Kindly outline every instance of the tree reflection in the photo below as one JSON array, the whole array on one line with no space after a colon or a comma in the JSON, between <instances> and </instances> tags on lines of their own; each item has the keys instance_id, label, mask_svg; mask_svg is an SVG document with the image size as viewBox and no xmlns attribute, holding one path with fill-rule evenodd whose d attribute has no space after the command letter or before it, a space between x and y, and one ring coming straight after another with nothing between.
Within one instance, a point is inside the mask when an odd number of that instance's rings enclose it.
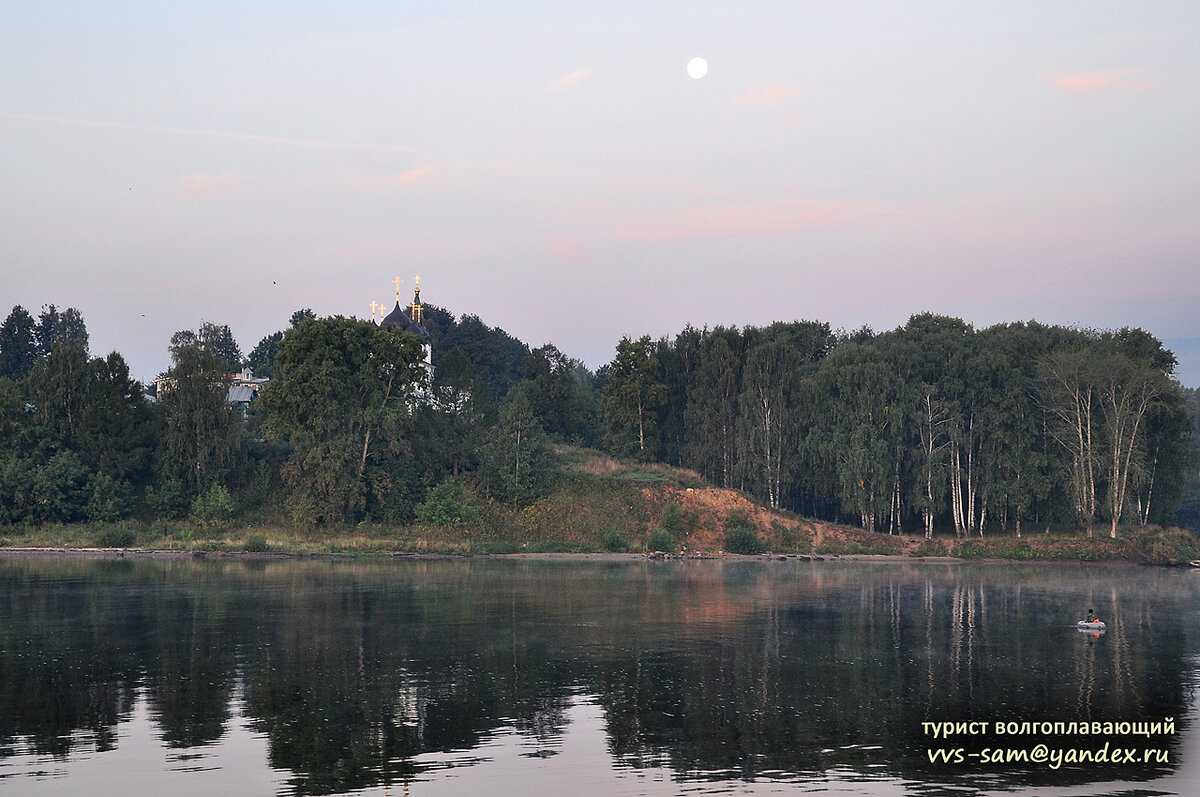
<instances>
[{"instance_id":1,"label":"tree reflection","mask_svg":"<svg viewBox=\"0 0 1200 797\"><path fill-rule=\"evenodd\" d=\"M428 754L473 751L504 729L516 729L540 749L553 748L567 730L568 707L582 694L593 695L604 711L610 752L624 766L668 765L680 778L795 777L841 768L918 780L958 781L966 776L929 763L922 721L1131 720L1184 716L1194 646L1186 635L1195 591L1175 574L1159 571L1054 570L1012 567L810 564L610 564L431 561L401 563L9 560L0 563L0 742L24 744L42 755L69 756L82 745L109 751L138 694L146 695L166 746L185 748L217 744L228 729L238 698L254 729L268 737L270 766L292 773L288 784L297 794L327 794L411 780L430 766ZM1085 770L1037 771L1015 765L990 772L1009 783L1082 783L1093 777ZM1093 640L1070 627L1083 604L1114 620L1111 634Z\"/></svg>"}]
</instances>

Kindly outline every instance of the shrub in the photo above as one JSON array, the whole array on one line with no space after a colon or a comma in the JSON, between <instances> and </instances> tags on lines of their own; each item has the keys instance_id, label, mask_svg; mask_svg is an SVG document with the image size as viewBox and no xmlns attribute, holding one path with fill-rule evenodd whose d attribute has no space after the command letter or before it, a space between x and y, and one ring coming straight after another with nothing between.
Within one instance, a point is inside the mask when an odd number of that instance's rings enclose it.
<instances>
[{"instance_id":1,"label":"shrub","mask_svg":"<svg viewBox=\"0 0 1200 797\"><path fill-rule=\"evenodd\" d=\"M609 531L605 537L604 542L604 549L610 552L627 552L630 547L629 543L624 536L614 529Z\"/></svg>"},{"instance_id":2,"label":"shrub","mask_svg":"<svg viewBox=\"0 0 1200 797\"><path fill-rule=\"evenodd\" d=\"M675 551L675 539L670 533L660 528L656 528L651 531L647 541L647 550L654 552L663 552L670 553Z\"/></svg>"},{"instance_id":3,"label":"shrub","mask_svg":"<svg viewBox=\"0 0 1200 797\"><path fill-rule=\"evenodd\" d=\"M416 518L419 523L440 526L458 525L474 516L474 510L468 503L468 493L465 487L455 481L451 478L430 489L426 495L425 501L416 507Z\"/></svg>"},{"instance_id":4,"label":"shrub","mask_svg":"<svg viewBox=\"0 0 1200 797\"><path fill-rule=\"evenodd\" d=\"M127 483L115 480L105 473L95 473L89 480L88 485L89 497L85 506L85 515L88 520L94 522L113 522L130 515L129 489Z\"/></svg>"},{"instance_id":5,"label":"shrub","mask_svg":"<svg viewBox=\"0 0 1200 797\"><path fill-rule=\"evenodd\" d=\"M772 539L777 540L778 550L793 552L806 553L812 550L812 536L810 531L804 527L790 525L776 520L772 525Z\"/></svg>"},{"instance_id":6,"label":"shrub","mask_svg":"<svg viewBox=\"0 0 1200 797\"><path fill-rule=\"evenodd\" d=\"M235 505L232 497L227 489L223 485L217 484L199 496L193 501L192 514L195 519L202 523L210 525L229 520L234 513Z\"/></svg>"},{"instance_id":7,"label":"shrub","mask_svg":"<svg viewBox=\"0 0 1200 797\"><path fill-rule=\"evenodd\" d=\"M132 546L136 543L136 535L134 531L128 528L122 527L109 527L101 531L97 536L96 542L99 547L110 548L126 548Z\"/></svg>"},{"instance_id":8,"label":"shrub","mask_svg":"<svg viewBox=\"0 0 1200 797\"><path fill-rule=\"evenodd\" d=\"M857 554L862 552L862 546L854 540L846 539L831 538L827 537L820 542L816 547L815 553L819 555L850 555Z\"/></svg>"},{"instance_id":9,"label":"shrub","mask_svg":"<svg viewBox=\"0 0 1200 797\"><path fill-rule=\"evenodd\" d=\"M766 553L766 545L752 528L738 527L725 530L723 547L726 552L735 554L750 555Z\"/></svg>"},{"instance_id":10,"label":"shrub","mask_svg":"<svg viewBox=\"0 0 1200 797\"><path fill-rule=\"evenodd\" d=\"M948 555L946 548L941 544L931 539L923 541L914 552L914 556L925 557L931 557L938 556L943 557Z\"/></svg>"},{"instance_id":11,"label":"shrub","mask_svg":"<svg viewBox=\"0 0 1200 797\"><path fill-rule=\"evenodd\" d=\"M268 552L270 549L266 536L260 533L249 535L245 542L244 547L247 552Z\"/></svg>"},{"instance_id":12,"label":"shrub","mask_svg":"<svg viewBox=\"0 0 1200 797\"><path fill-rule=\"evenodd\" d=\"M146 500L149 507L159 519L181 519L185 514L188 507L187 498L182 484L174 480L170 480L163 483L157 488L149 488L146 493Z\"/></svg>"},{"instance_id":13,"label":"shrub","mask_svg":"<svg viewBox=\"0 0 1200 797\"><path fill-rule=\"evenodd\" d=\"M680 507L674 500L670 500L664 506L660 518L660 527L674 536L678 537L683 528L683 516Z\"/></svg>"}]
</instances>

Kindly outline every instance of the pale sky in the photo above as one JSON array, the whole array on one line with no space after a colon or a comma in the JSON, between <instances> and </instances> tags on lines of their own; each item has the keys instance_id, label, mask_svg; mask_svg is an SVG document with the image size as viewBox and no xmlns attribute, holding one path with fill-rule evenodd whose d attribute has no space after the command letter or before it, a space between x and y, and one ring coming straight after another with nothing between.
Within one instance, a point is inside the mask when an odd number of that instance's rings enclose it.
<instances>
[{"instance_id":1,"label":"pale sky","mask_svg":"<svg viewBox=\"0 0 1200 797\"><path fill-rule=\"evenodd\" d=\"M0 319L17 303L36 314L44 303L81 308L96 355L120 350L137 378L151 378L167 366L170 334L209 321L229 324L245 353L299 308L369 318L371 301L393 303L392 279L422 277L422 297L457 314L472 313L536 346L549 341L594 367L610 360L621 335L672 335L684 328L813 318L843 329L891 329L923 310L960 317L977 326L1022 319L1097 328L1144 327L1178 353L1185 385L1200 383L1200 2L1053 2L640 2L542 3L0 2ZM685 66L696 55L708 60L708 75L692 80Z\"/></svg>"}]
</instances>

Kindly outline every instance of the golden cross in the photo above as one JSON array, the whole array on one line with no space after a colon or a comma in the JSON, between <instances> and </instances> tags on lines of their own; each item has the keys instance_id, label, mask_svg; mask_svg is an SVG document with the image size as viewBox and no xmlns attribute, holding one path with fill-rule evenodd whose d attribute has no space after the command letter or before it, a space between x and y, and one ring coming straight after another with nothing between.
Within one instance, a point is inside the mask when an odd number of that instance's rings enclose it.
<instances>
[{"instance_id":1,"label":"golden cross","mask_svg":"<svg viewBox=\"0 0 1200 797\"><path fill-rule=\"evenodd\" d=\"M409 306L411 318L418 324L422 324L422 306L419 302L420 280L420 275L415 275L415 293L413 302Z\"/></svg>"},{"instance_id":2,"label":"golden cross","mask_svg":"<svg viewBox=\"0 0 1200 797\"><path fill-rule=\"evenodd\" d=\"M398 304L400 296L400 284L404 281L397 277L393 281L396 287L396 300Z\"/></svg>"},{"instance_id":3,"label":"golden cross","mask_svg":"<svg viewBox=\"0 0 1200 797\"><path fill-rule=\"evenodd\" d=\"M376 303L375 301L371 301L370 305L372 310L372 319L374 322L376 315L376 309L383 309L384 305Z\"/></svg>"}]
</instances>

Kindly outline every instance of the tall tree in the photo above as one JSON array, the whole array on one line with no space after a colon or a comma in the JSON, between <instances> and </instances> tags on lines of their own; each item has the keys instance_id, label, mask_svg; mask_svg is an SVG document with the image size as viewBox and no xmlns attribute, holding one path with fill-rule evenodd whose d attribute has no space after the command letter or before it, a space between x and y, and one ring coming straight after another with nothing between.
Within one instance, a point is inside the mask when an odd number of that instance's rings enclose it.
<instances>
[{"instance_id":1,"label":"tall tree","mask_svg":"<svg viewBox=\"0 0 1200 797\"><path fill-rule=\"evenodd\" d=\"M81 346L63 344L55 346L49 355L39 360L25 380L32 410L32 419L37 428L36 437L42 446L53 451L75 448L76 435L81 423L88 396L89 366L86 352Z\"/></svg>"},{"instance_id":2,"label":"tall tree","mask_svg":"<svg viewBox=\"0 0 1200 797\"><path fill-rule=\"evenodd\" d=\"M182 330L174 334L171 339L170 350L173 356L178 349L193 347L198 347L212 357L225 374L235 374L241 369L243 357L228 325L219 325L212 322L203 322L198 331Z\"/></svg>"},{"instance_id":3,"label":"tall tree","mask_svg":"<svg viewBox=\"0 0 1200 797\"><path fill-rule=\"evenodd\" d=\"M1110 520L1110 536L1116 538L1119 523L1124 513L1132 475L1137 470L1145 468L1146 456L1145 445L1147 416L1163 405L1163 397L1172 390L1170 376L1175 366L1174 356L1163 350L1160 343L1142 330L1123 329L1111 340L1112 351L1103 359L1099 373L1099 398L1104 419L1108 454L1108 507Z\"/></svg>"},{"instance_id":4,"label":"tall tree","mask_svg":"<svg viewBox=\"0 0 1200 797\"><path fill-rule=\"evenodd\" d=\"M782 342L770 341L755 346L748 352L743 372L742 387L739 399L739 440L742 463L751 489L765 497L771 507L779 508L785 475L789 475L792 451L799 445L799 420L795 414L802 361L799 352Z\"/></svg>"},{"instance_id":5,"label":"tall tree","mask_svg":"<svg viewBox=\"0 0 1200 797\"><path fill-rule=\"evenodd\" d=\"M455 348L441 358L435 369L432 387L432 409L438 420L434 434L438 437L449 460L451 475L456 478L474 457L490 407L490 392L476 374L473 366L461 349Z\"/></svg>"},{"instance_id":6,"label":"tall tree","mask_svg":"<svg viewBox=\"0 0 1200 797\"><path fill-rule=\"evenodd\" d=\"M41 355L49 355L55 346L78 346L86 352L88 347L88 333L79 309L69 308L60 313L54 304L42 306L35 332Z\"/></svg>"},{"instance_id":7,"label":"tall tree","mask_svg":"<svg viewBox=\"0 0 1200 797\"><path fill-rule=\"evenodd\" d=\"M521 368L521 385L540 424L548 434L560 440L584 444L593 442L596 436L596 423L591 377L582 363L567 356L551 343L530 351Z\"/></svg>"},{"instance_id":8,"label":"tall tree","mask_svg":"<svg viewBox=\"0 0 1200 797\"><path fill-rule=\"evenodd\" d=\"M116 351L103 358L94 358L88 363L87 391L76 439L81 458L90 468L119 482L138 483L149 478L157 443L157 432L152 408L145 399L140 383L130 377L128 365Z\"/></svg>"},{"instance_id":9,"label":"tall tree","mask_svg":"<svg viewBox=\"0 0 1200 797\"><path fill-rule=\"evenodd\" d=\"M241 416L226 400L229 386L227 363L197 342L189 345L172 345L173 366L165 375L168 379L160 390L157 405L161 414L161 443L159 449L159 466L164 479L179 482L192 496L228 482L239 464Z\"/></svg>"},{"instance_id":10,"label":"tall tree","mask_svg":"<svg viewBox=\"0 0 1200 797\"><path fill-rule=\"evenodd\" d=\"M34 321L31 315L21 306L17 304L0 327L0 376L16 381L27 375L33 366L39 352Z\"/></svg>"},{"instance_id":11,"label":"tall tree","mask_svg":"<svg viewBox=\"0 0 1200 797\"><path fill-rule=\"evenodd\" d=\"M1091 537L1098 510L1097 488L1098 426L1102 416L1097 385L1100 376L1095 353L1081 340L1068 348L1061 348L1042 358L1039 391L1043 408L1051 418L1048 428L1052 436L1069 456L1070 493L1077 522Z\"/></svg>"},{"instance_id":12,"label":"tall tree","mask_svg":"<svg viewBox=\"0 0 1200 797\"><path fill-rule=\"evenodd\" d=\"M635 341L626 336L618 343L605 392L604 403L607 447L616 453L635 456L645 460L653 459L658 452L657 413L665 397L666 389L660 378L658 361L654 353L654 345L649 336L644 336Z\"/></svg>"},{"instance_id":13,"label":"tall tree","mask_svg":"<svg viewBox=\"0 0 1200 797\"><path fill-rule=\"evenodd\" d=\"M501 412L499 421L481 452L481 476L489 494L502 501L524 505L544 493L553 479L555 468L554 454L548 438L538 422L523 391L517 390L511 394Z\"/></svg>"},{"instance_id":14,"label":"tall tree","mask_svg":"<svg viewBox=\"0 0 1200 797\"><path fill-rule=\"evenodd\" d=\"M733 486L737 447L737 406L741 364L729 342L730 336L736 336L737 332L718 329L705 338L691 382L685 413L685 453L684 464L701 472L709 479L727 488Z\"/></svg>"},{"instance_id":15,"label":"tall tree","mask_svg":"<svg viewBox=\"0 0 1200 797\"><path fill-rule=\"evenodd\" d=\"M308 522L352 520L362 516L371 498L386 506L392 481L388 472L388 459L405 454L404 422L410 416L424 375L422 339L398 329L380 329L370 322L337 316L305 322L285 335L276 361L277 375L262 391L257 406L268 417L263 429L270 439L288 438L294 449L282 471L290 491L289 502L296 518Z\"/></svg>"}]
</instances>

